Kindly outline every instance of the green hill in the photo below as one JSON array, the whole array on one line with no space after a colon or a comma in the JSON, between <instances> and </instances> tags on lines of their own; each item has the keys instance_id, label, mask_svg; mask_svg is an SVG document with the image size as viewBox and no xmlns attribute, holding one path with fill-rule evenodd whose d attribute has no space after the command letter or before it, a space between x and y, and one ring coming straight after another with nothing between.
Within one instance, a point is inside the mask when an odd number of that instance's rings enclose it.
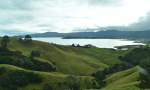
<instances>
[{"instance_id":1,"label":"green hill","mask_svg":"<svg viewBox=\"0 0 150 90\"><path fill-rule=\"evenodd\" d=\"M93 78L90 74L94 73L98 71L101 71L114 65L123 62L118 59L119 56L123 56L132 51L132 49L126 50L116 50L116 51L108 49L95 47L89 48L75 47L60 45L44 42L34 40L29 44L24 44L19 43L19 39L17 38L10 38L11 43L8 43L8 49L11 51L21 51L23 56L24 55L28 57L33 50L38 50L42 51L40 57L34 57L34 59L35 59L42 62L47 62L53 66L54 67L56 67L56 72L47 72L28 70L16 66L5 64L0 64L0 67L4 67L9 70L24 70L24 71L37 73L43 77L44 79L42 83L31 83L28 85L24 87L20 87L17 89L22 90L31 90L35 89L37 90L41 90L46 83L50 82L55 84L53 85L57 87L57 83L60 82L65 81L67 76L68 76L75 72L77 73L78 77L80 77L84 80L86 78L88 78L91 83ZM106 87L101 90L112 90L110 89L123 90L121 89L128 90L123 88L126 88L139 89L136 85L136 84L140 83L135 81L138 80L139 74L138 70L136 68L132 68L127 70L107 75L106 79L103 81L106 81ZM4 89L6 88L0 87L0 89ZM62 90L59 88L57 88L57 90ZM57 64L52 64L54 62ZM0 38L1 42L2 38ZM92 90L94 89L89 89Z\"/></svg>"},{"instance_id":2,"label":"green hill","mask_svg":"<svg viewBox=\"0 0 150 90\"><path fill-rule=\"evenodd\" d=\"M57 71L66 74L70 74L74 71L75 71L80 75L89 75L92 73L97 71L98 70L103 70L103 69L113 65L121 62L118 58L118 56L123 55L130 51L113 51L106 49L102 49L94 47L92 48L84 48L78 47L80 48L60 45L56 45L49 43L38 41L34 41L29 45L20 44L18 40L14 38L9 40L11 41L8 45L9 50L16 51L21 51L23 55L28 56L29 56L32 50L40 50L41 52L41 56L36 58L38 60L45 62L45 61L50 63L54 62L56 63Z\"/></svg>"}]
</instances>

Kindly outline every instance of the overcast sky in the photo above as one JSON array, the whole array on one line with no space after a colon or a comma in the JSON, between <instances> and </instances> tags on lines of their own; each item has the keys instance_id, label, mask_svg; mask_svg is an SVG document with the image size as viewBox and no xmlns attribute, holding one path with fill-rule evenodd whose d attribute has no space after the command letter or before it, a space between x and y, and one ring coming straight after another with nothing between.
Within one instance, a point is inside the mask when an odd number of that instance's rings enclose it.
<instances>
[{"instance_id":1,"label":"overcast sky","mask_svg":"<svg viewBox=\"0 0 150 90\"><path fill-rule=\"evenodd\" d=\"M62 32L60 33L73 32L92 31L113 29L120 30L129 30L133 31L146 30L150 30L150 0L0 0L0 36L9 35L14 35L29 34L34 33L55 32Z\"/></svg>"}]
</instances>

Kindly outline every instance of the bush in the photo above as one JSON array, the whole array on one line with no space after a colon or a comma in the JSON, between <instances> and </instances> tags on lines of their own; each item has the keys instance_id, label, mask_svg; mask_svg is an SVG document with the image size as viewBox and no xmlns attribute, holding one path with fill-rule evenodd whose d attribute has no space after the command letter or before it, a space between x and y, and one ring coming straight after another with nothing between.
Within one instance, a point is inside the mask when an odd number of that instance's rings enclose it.
<instances>
[{"instance_id":1,"label":"bush","mask_svg":"<svg viewBox=\"0 0 150 90\"><path fill-rule=\"evenodd\" d=\"M8 71L2 75L0 77L0 81L2 81L4 82L1 82L1 86L6 87L8 87L13 88L11 90L15 89L17 86L22 87L26 86L26 84L27 86L29 82L33 82L34 84L34 82L38 83L43 81L43 79L39 74L35 74L32 72L28 72L21 70L17 70L13 71L11 70L9 71Z\"/></svg>"},{"instance_id":2,"label":"bush","mask_svg":"<svg viewBox=\"0 0 150 90\"><path fill-rule=\"evenodd\" d=\"M144 71L139 73L140 78L139 78L141 82L140 81L139 87L145 89L146 88L150 88L150 60L148 59L144 60L143 59L140 63L140 67L144 68L146 70L142 70Z\"/></svg>"},{"instance_id":3,"label":"bush","mask_svg":"<svg viewBox=\"0 0 150 90\"><path fill-rule=\"evenodd\" d=\"M44 85L43 90L53 90L55 88L49 83L48 83Z\"/></svg>"},{"instance_id":4,"label":"bush","mask_svg":"<svg viewBox=\"0 0 150 90\"><path fill-rule=\"evenodd\" d=\"M53 65L55 65L55 62L53 62Z\"/></svg>"},{"instance_id":5,"label":"bush","mask_svg":"<svg viewBox=\"0 0 150 90\"><path fill-rule=\"evenodd\" d=\"M9 85L9 90L17 90L17 86L11 85L10 87Z\"/></svg>"},{"instance_id":6,"label":"bush","mask_svg":"<svg viewBox=\"0 0 150 90\"><path fill-rule=\"evenodd\" d=\"M32 57L36 57L34 56L40 57L40 55L41 51L37 50L36 51L32 51L30 55Z\"/></svg>"},{"instance_id":7,"label":"bush","mask_svg":"<svg viewBox=\"0 0 150 90\"><path fill-rule=\"evenodd\" d=\"M107 82L103 81L106 77L105 73L104 75L102 71L97 71L96 73L92 73L91 76L95 77L95 79L98 83L100 88L103 87L107 86L106 85L106 83ZM94 87L96 87L95 85ZM93 81L94 81L94 80L93 79Z\"/></svg>"},{"instance_id":8,"label":"bush","mask_svg":"<svg viewBox=\"0 0 150 90\"><path fill-rule=\"evenodd\" d=\"M1 67L0 70L0 75L1 75L6 71L5 67Z\"/></svg>"},{"instance_id":9,"label":"bush","mask_svg":"<svg viewBox=\"0 0 150 90\"><path fill-rule=\"evenodd\" d=\"M0 81L1 86L5 87L9 87L11 82L10 83L10 78L8 74L6 73L4 73L4 74L0 76L0 79L1 83Z\"/></svg>"},{"instance_id":10,"label":"bush","mask_svg":"<svg viewBox=\"0 0 150 90\"><path fill-rule=\"evenodd\" d=\"M63 85L66 86L67 89L76 90L81 90L82 82L80 81L82 81L80 77L80 80L77 80L77 77L74 75L69 75L71 76L67 76L66 81L63 82Z\"/></svg>"},{"instance_id":11,"label":"bush","mask_svg":"<svg viewBox=\"0 0 150 90\"><path fill-rule=\"evenodd\" d=\"M61 86L62 84L62 82L58 82L58 86Z\"/></svg>"}]
</instances>

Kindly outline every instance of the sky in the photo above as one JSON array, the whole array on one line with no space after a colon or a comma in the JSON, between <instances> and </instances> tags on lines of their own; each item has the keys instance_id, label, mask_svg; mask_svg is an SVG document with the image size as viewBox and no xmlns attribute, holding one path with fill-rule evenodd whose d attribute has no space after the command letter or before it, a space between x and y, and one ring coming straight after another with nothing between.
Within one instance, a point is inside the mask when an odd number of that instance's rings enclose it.
<instances>
[{"instance_id":1,"label":"sky","mask_svg":"<svg viewBox=\"0 0 150 90\"><path fill-rule=\"evenodd\" d=\"M37 33L54 32L64 33L75 32L94 32L102 30L111 30L116 29L114 30L131 31L135 31L150 30L150 0L0 0L0 36L8 35L10 36L17 35L21 35Z\"/></svg>"}]
</instances>

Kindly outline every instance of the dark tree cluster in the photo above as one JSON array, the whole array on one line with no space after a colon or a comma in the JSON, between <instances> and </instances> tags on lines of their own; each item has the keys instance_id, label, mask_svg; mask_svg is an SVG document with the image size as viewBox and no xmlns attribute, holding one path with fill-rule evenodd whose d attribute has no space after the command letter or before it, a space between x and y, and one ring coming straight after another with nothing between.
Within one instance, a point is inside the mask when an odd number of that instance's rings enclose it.
<instances>
[{"instance_id":1,"label":"dark tree cluster","mask_svg":"<svg viewBox=\"0 0 150 90\"><path fill-rule=\"evenodd\" d=\"M85 45L84 44L83 48L90 48L94 46L90 44L89 44Z\"/></svg>"},{"instance_id":2,"label":"dark tree cluster","mask_svg":"<svg viewBox=\"0 0 150 90\"><path fill-rule=\"evenodd\" d=\"M51 83L46 83L43 88L43 90L54 90L55 89Z\"/></svg>"},{"instance_id":3,"label":"dark tree cluster","mask_svg":"<svg viewBox=\"0 0 150 90\"><path fill-rule=\"evenodd\" d=\"M33 58L31 59L34 64L35 64L35 68L34 66L35 69L33 70L42 71L48 72L52 71L56 71L56 67L54 68L53 69L52 65L47 62L41 62L37 60L34 60Z\"/></svg>"},{"instance_id":4,"label":"dark tree cluster","mask_svg":"<svg viewBox=\"0 0 150 90\"><path fill-rule=\"evenodd\" d=\"M30 55L30 57L36 57L34 56L40 57L40 55L41 51L37 50L36 51L32 51Z\"/></svg>"},{"instance_id":5,"label":"dark tree cluster","mask_svg":"<svg viewBox=\"0 0 150 90\"><path fill-rule=\"evenodd\" d=\"M94 46L90 44L85 44L87 45L82 46L78 44L75 45L75 44L70 45L73 47L78 47L89 48L94 47Z\"/></svg>"},{"instance_id":6,"label":"dark tree cluster","mask_svg":"<svg viewBox=\"0 0 150 90\"><path fill-rule=\"evenodd\" d=\"M134 67L124 63L119 64L116 64L112 67L107 68L102 71L97 71L96 73L92 73L91 76L96 78L92 81L96 80L99 84L99 86L97 86L96 87L95 82L93 82L93 85L95 85L95 87L92 87L96 89L101 89L101 88L106 86L106 82L102 80L106 79L106 75L114 73L128 69Z\"/></svg>"},{"instance_id":7,"label":"dark tree cluster","mask_svg":"<svg viewBox=\"0 0 150 90\"><path fill-rule=\"evenodd\" d=\"M26 35L24 41L21 36L20 38L19 36L19 41L22 45L22 43L26 44L30 44L28 43L32 42L32 37L30 35Z\"/></svg>"},{"instance_id":8,"label":"dark tree cluster","mask_svg":"<svg viewBox=\"0 0 150 90\"><path fill-rule=\"evenodd\" d=\"M103 70L103 74L107 75L110 74L115 73L121 71L123 71L130 68L132 68L134 67L128 64L122 63L120 64L116 64L112 67L107 68Z\"/></svg>"},{"instance_id":9,"label":"dark tree cluster","mask_svg":"<svg viewBox=\"0 0 150 90\"><path fill-rule=\"evenodd\" d=\"M0 70L3 70L1 71L0 72L0 80L4 82L0 82L0 85L4 87L9 88L9 90L17 90L17 87L23 87L29 84L30 83L39 83L43 81L43 77L38 74L34 74L33 72L28 72L21 70L14 70L16 71L10 70L6 70L5 67L1 67Z\"/></svg>"},{"instance_id":10,"label":"dark tree cluster","mask_svg":"<svg viewBox=\"0 0 150 90\"><path fill-rule=\"evenodd\" d=\"M26 35L24 40L27 42L31 42L32 41L32 37L30 35Z\"/></svg>"},{"instance_id":11,"label":"dark tree cluster","mask_svg":"<svg viewBox=\"0 0 150 90\"><path fill-rule=\"evenodd\" d=\"M144 69L145 70L141 71L142 69L139 70L140 73L139 74L140 78L139 76L140 84L138 85L136 85L143 89L148 88L150 88L150 62L149 57L150 59L149 53L150 55L150 49L147 47L144 48L136 48L132 50L132 51L128 53L123 57L124 56L119 56L118 58L123 61L135 66L138 65Z\"/></svg>"},{"instance_id":12,"label":"dark tree cluster","mask_svg":"<svg viewBox=\"0 0 150 90\"><path fill-rule=\"evenodd\" d=\"M101 88L106 86L106 82L102 80L106 79L106 75L102 73L104 72L100 71L97 71L96 73L92 73L91 76L96 78L94 79L93 80L93 85L95 85L93 88L97 89L101 89ZM98 82L99 86L96 86L94 81L95 80Z\"/></svg>"},{"instance_id":13,"label":"dark tree cluster","mask_svg":"<svg viewBox=\"0 0 150 90\"><path fill-rule=\"evenodd\" d=\"M10 50L4 47L0 47L0 56L12 56L13 54L13 52L12 51L8 51Z\"/></svg>"},{"instance_id":14,"label":"dark tree cluster","mask_svg":"<svg viewBox=\"0 0 150 90\"><path fill-rule=\"evenodd\" d=\"M56 71L56 68L53 68L52 65L46 62L41 62L37 60L33 59L33 57L38 56L40 56L41 51L38 50L34 51L31 52L30 57L27 57L21 54L23 53L20 51L8 51L10 50L6 48L8 47L3 46L3 44L1 43L3 47L0 46L0 64L8 64L13 65L27 69L32 70L41 71L45 71L47 72L52 71ZM2 41L6 41L5 42L6 45L9 41L10 42L9 38L8 36L4 36ZM25 40L31 40L31 38L28 34L25 38Z\"/></svg>"},{"instance_id":15,"label":"dark tree cluster","mask_svg":"<svg viewBox=\"0 0 150 90\"><path fill-rule=\"evenodd\" d=\"M130 52L126 54L126 55L122 57L123 56L119 56L118 58L123 61L131 64L137 66L135 65L139 65L141 59L142 60L150 57L149 55L150 51L150 49L144 48L136 48L134 49Z\"/></svg>"},{"instance_id":16,"label":"dark tree cluster","mask_svg":"<svg viewBox=\"0 0 150 90\"><path fill-rule=\"evenodd\" d=\"M1 43L2 47L8 48L7 47L7 43L9 43L10 42L9 37L5 35L6 36L2 37Z\"/></svg>"},{"instance_id":17,"label":"dark tree cluster","mask_svg":"<svg viewBox=\"0 0 150 90\"><path fill-rule=\"evenodd\" d=\"M145 60L140 61L140 65L139 66L145 69L145 70L147 70L142 73L141 72L139 73L140 79L139 77L140 81L139 87L143 89L150 88L150 60L149 59L145 59Z\"/></svg>"},{"instance_id":18,"label":"dark tree cluster","mask_svg":"<svg viewBox=\"0 0 150 90\"><path fill-rule=\"evenodd\" d=\"M33 59L33 57L30 57L30 58L23 55L22 56L22 52L18 51L9 51L9 49L1 47L0 48L0 64L8 64L24 68L29 70L44 71L48 72L51 71L56 71L56 68L53 68L52 65L46 62L43 62ZM36 50L34 54L32 51L31 56L40 56L40 51Z\"/></svg>"}]
</instances>

